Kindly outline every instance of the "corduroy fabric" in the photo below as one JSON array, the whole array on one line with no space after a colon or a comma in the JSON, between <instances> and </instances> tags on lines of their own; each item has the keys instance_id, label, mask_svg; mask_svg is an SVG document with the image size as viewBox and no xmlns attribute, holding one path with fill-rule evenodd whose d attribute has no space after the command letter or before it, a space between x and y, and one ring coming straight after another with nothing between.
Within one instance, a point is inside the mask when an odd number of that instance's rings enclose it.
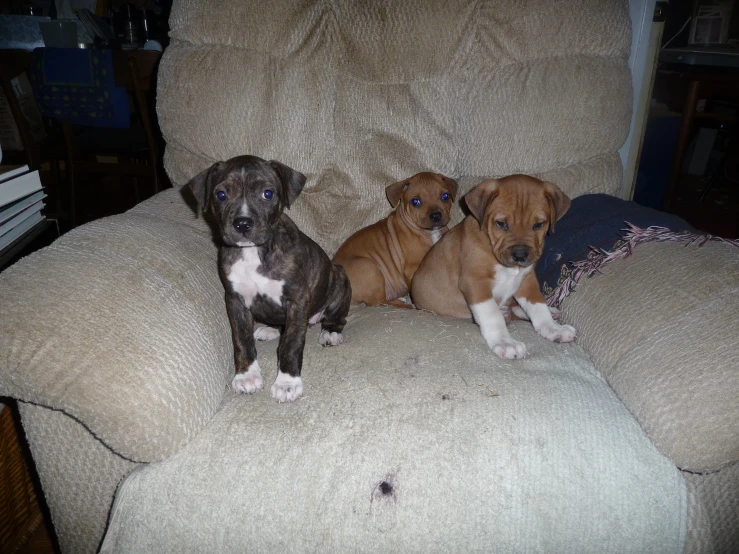
<instances>
[{"instance_id":1,"label":"corduroy fabric","mask_svg":"<svg viewBox=\"0 0 739 554\"><path fill-rule=\"evenodd\" d=\"M683 472L687 484L689 512L703 513L702 517L696 521L689 513L689 520L686 549L686 554L694 552L702 554L734 554L739 551L739 462L717 472L702 474ZM689 551L688 548L693 544L697 545Z\"/></svg>"},{"instance_id":2,"label":"corduroy fabric","mask_svg":"<svg viewBox=\"0 0 739 554\"><path fill-rule=\"evenodd\" d=\"M325 0L224 1L214 11L207 2L177 1L171 12L172 41L160 65L158 114L167 145L164 164L174 181L181 185L211 163L244 153L281 161L306 174L309 183L290 214L301 229L332 254L350 233L388 214L383 187L423 170L443 173L461 181L461 194L484 178L515 173L552 174L554 182L573 197L588 191L615 193L620 189L621 167L617 153L628 132L631 112L631 82L627 62L630 46L628 1L507 1L456 0L365 2Z\"/></svg>"},{"instance_id":3,"label":"corduroy fabric","mask_svg":"<svg viewBox=\"0 0 739 554\"><path fill-rule=\"evenodd\" d=\"M701 247L668 242L643 244L637 247L630 258L604 266L601 274L583 280L563 304L563 315L579 330L579 341L627 407L631 410L660 449L682 469L697 472L714 471L739 460L739 374L735 355L739 350L739 336L734 330L739 317L739 249L728 244L708 243Z\"/></svg>"},{"instance_id":4,"label":"corduroy fabric","mask_svg":"<svg viewBox=\"0 0 739 554\"><path fill-rule=\"evenodd\" d=\"M137 464L121 457L113 452L92 435L82 424L59 411L28 403L18 402L22 422L51 514L55 532L63 552L77 554L93 554L99 551L101 541L107 526L112 501L119 483Z\"/></svg>"},{"instance_id":5,"label":"corduroy fabric","mask_svg":"<svg viewBox=\"0 0 739 554\"><path fill-rule=\"evenodd\" d=\"M209 227L184 202L178 191L170 189L126 214L99 220L71 231L49 247L34 254L0 274L0 361L0 394L64 411L85 424L98 438L122 456L137 461L160 461L180 448L206 425L219 405L233 369L230 330L223 303L223 289L216 270L216 250Z\"/></svg>"},{"instance_id":6,"label":"corduroy fabric","mask_svg":"<svg viewBox=\"0 0 739 554\"><path fill-rule=\"evenodd\" d=\"M431 313L389 308L357 308L351 312L340 347L320 348L317 326L308 331L304 360L305 396L291 405L278 405L266 391L276 375L276 341L259 344L259 359L265 379L265 390L251 395L229 395L207 429L171 458L136 470L119 489L103 553L213 552L461 552L674 553L683 550L686 508L683 477L671 461L660 454L578 346L554 344L537 335L528 322L511 324L513 337L526 343L530 354L526 360L501 360L491 353L473 322L434 317Z\"/></svg>"}]
</instances>

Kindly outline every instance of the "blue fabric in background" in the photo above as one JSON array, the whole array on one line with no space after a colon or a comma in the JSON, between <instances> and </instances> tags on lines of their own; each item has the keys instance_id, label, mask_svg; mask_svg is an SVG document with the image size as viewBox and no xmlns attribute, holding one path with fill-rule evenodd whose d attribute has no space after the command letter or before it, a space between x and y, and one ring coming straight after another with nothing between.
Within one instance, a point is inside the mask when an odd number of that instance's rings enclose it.
<instances>
[{"instance_id":1,"label":"blue fabric in background","mask_svg":"<svg viewBox=\"0 0 739 554\"><path fill-rule=\"evenodd\" d=\"M545 295L557 286L564 266L569 263L586 259L591 250L591 246L598 249L611 250L620 239L627 227L625 221L642 228L653 226L665 227L674 232L693 230L687 222L678 216L649 208L605 194L591 194L581 196L572 200L571 207L561 220L556 223L555 232L546 237L543 253L535 268L536 274Z\"/></svg>"},{"instance_id":2,"label":"blue fabric in background","mask_svg":"<svg viewBox=\"0 0 739 554\"><path fill-rule=\"evenodd\" d=\"M115 87L112 57L112 52L108 50L74 49L70 48L38 48L33 51L29 78L34 91L34 97L42 114L49 117L69 120L72 124L111 128L128 128L130 124L130 107L125 87Z\"/></svg>"}]
</instances>

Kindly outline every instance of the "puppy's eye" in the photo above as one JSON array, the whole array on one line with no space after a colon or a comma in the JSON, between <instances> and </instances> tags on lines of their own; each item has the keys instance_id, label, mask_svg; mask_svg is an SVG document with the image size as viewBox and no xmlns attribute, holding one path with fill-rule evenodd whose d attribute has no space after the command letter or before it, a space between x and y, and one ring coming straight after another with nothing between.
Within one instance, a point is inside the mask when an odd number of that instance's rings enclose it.
<instances>
[{"instance_id":1,"label":"puppy's eye","mask_svg":"<svg viewBox=\"0 0 739 554\"><path fill-rule=\"evenodd\" d=\"M533 230L539 230L544 226L544 222L538 222L533 225Z\"/></svg>"},{"instance_id":2,"label":"puppy's eye","mask_svg":"<svg viewBox=\"0 0 739 554\"><path fill-rule=\"evenodd\" d=\"M263 192L263 198L267 199L265 200L270 200L273 198L274 192L274 191L268 189Z\"/></svg>"},{"instance_id":3,"label":"puppy's eye","mask_svg":"<svg viewBox=\"0 0 739 554\"><path fill-rule=\"evenodd\" d=\"M222 201L226 199L227 197L226 193L223 191L217 191L216 193L216 197L220 200Z\"/></svg>"},{"instance_id":4,"label":"puppy's eye","mask_svg":"<svg viewBox=\"0 0 739 554\"><path fill-rule=\"evenodd\" d=\"M443 193L441 196L442 201L448 201L450 197L449 193Z\"/></svg>"},{"instance_id":5,"label":"puppy's eye","mask_svg":"<svg viewBox=\"0 0 739 554\"><path fill-rule=\"evenodd\" d=\"M421 201L419 198L415 197L411 200L411 204L416 207L418 207L421 205Z\"/></svg>"},{"instance_id":6,"label":"puppy's eye","mask_svg":"<svg viewBox=\"0 0 739 554\"><path fill-rule=\"evenodd\" d=\"M496 225L501 229L504 230L508 230L508 225L506 222L502 221L496 221Z\"/></svg>"}]
</instances>

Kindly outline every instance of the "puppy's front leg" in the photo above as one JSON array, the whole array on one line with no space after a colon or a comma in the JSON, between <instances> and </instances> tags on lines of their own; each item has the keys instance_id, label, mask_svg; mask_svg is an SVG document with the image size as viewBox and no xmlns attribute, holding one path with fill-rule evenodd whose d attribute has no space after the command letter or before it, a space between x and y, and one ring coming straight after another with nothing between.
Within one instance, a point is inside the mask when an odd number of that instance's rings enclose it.
<instances>
[{"instance_id":1,"label":"puppy's front leg","mask_svg":"<svg viewBox=\"0 0 739 554\"><path fill-rule=\"evenodd\" d=\"M511 359L524 358L527 353L526 346L522 343L513 339L508 331L503 313L496 301L492 296L492 281L479 281L466 285L462 282L460 287L475 321L479 326L482 335L491 350L501 358Z\"/></svg>"},{"instance_id":2,"label":"puppy's front leg","mask_svg":"<svg viewBox=\"0 0 739 554\"><path fill-rule=\"evenodd\" d=\"M232 381L233 392L252 393L263 388L263 380L258 362L255 341L253 335L254 321L251 312L245 305L241 297L234 293L226 293L227 314L231 325L236 373Z\"/></svg>"},{"instance_id":3,"label":"puppy's front leg","mask_svg":"<svg viewBox=\"0 0 739 554\"><path fill-rule=\"evenodd\" d=\"M576 335L576 329L569 325L563 325L554 321L551 310L547 305L535 275L532 271L524 279L519 289L514 295L519 305L526 313L536 331L547 340L565 343L574 341Z\"/></svg>"},{"instance_id":4,"label":"puppy's front leg","mask_svg":"<svg viewBox=\"0 0 739 554\"><path fill-rule=\"evenodd\" d=\"M308 328L308 315L304 306L299 306L293 301L285 304L286 316L284 329L277 352L278 360L278 375L271 389L271 396L280 402L292 402L302 395L303 389L301 374L306 332Z\"/></svg>"}]
</instances>

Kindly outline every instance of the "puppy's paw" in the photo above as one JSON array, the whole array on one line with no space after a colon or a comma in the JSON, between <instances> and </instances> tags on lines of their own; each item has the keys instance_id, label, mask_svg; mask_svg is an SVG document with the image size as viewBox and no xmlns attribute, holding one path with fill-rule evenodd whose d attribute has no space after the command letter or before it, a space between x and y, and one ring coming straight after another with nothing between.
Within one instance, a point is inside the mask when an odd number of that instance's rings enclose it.
<instances>
[{"instance_id":1,"label":"puppy's paw","mask_svg":"<svg viewBox=\"0 0 739 554\"><path fill-rule=\"evenodd\" d=\"M301 396L303 392L303 387L302 378L299 376L294 376L278 371L278 375L270 391L271 396L279 402L292 402Z\"/></svg>"},{"instance_id":2,"label":"puppy's paw","mask_svg":"<svg viewBox=\"0 0 739 554\"><path fill-rule=\"evenodd\" d=\"M549 322L546 322L540 326L540 328L536 329L538 333L546 339L553 342L564 343L572 342L576 336L576 331L574 327L567 325L562 325L553 321Z\"/></svg>"},{"instance_id":3,"label":"puppy's paw","mask_svg":"<svg viewBox=\"0 0 739 554\"><path fill-rule=\"evenodd\" d=\"M280 334L279 329L274 328L265 326L255 329L253 335L256 340L263 341L270 341L279 338Z\"/></svg>"},{"instance_id":4,"label":"puppy's paw","mask_svg":"<svg viewBox=\"0 0 739 554\"><path fill-rule=\"evenodd\" d=\"M506 339L503 339L490 343L489 346L494 353L500 357L506 359L521 359L527 357L527 350L525 344L510 338Z\"/></svg>"},{"instance_id":5,"label":"puppy's paw","mask_svg":"<svg viewBox=\"0 0 739 554\"><path fill-rule=\"evenodd\" d=\"M237 373L232 380L232 388L235 393L253 393L258 390L262 390L264 385L258 362L254 361L245 373Z\"/></svg>"},{"instance_id":6,"label":"puppy's paw","mask_svg":"<svg viewBox=\"0 0 739 554\"><path fill-rule=\"evenodd\" d=\"M322 330L319 336L318 341L321 346L336 346L343 343L343 337L341 333L334 332L330 332L326 330Z\"/></svg>"}]
</instances>

